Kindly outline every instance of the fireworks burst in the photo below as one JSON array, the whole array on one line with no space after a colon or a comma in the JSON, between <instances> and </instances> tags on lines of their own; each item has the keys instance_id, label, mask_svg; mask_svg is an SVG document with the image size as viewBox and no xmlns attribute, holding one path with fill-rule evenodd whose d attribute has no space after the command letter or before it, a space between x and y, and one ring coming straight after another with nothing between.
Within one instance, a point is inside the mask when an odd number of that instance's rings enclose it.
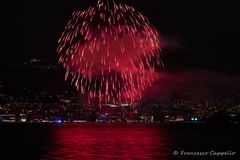
<instances>
[{"instance_id":1,"label":"fireworks burst","mask_svg":"<svg viewBox=\"0 0 240 160\"><path fill-rule=\"evenodd\" d=\"M64 68L66 69L65 80L70 79L72 84L83 94L87 94L89 99L97 98L100 103L111 103L116 104L122 102L132 103L137 99L141 98L141 92L153 82L158 77L152 65L152 61L157 62L158 66L162 64L158 53L160 49L159 37L157 32L154 27L150 26L149 21L141 13L137 12L134 8L124 4L116 4L114 0L99 0L95 7L90 7L85 11L77 11L73 13L71 19L65 28L65 30L59 40L59 46L57 51L60 55L59 62L63 64Z\"/></svg>"}]
</instances>

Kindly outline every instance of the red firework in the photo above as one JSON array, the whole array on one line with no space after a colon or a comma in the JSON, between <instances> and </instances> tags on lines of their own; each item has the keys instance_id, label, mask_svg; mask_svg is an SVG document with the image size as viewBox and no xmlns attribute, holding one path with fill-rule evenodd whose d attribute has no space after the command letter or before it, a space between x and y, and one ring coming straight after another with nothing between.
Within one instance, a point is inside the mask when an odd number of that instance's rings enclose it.
<instances>
[{"instance_id":1,"label":"red firework","mask_svg":"<svg viewBox=\"0 0 240 160\"><path fill-rule=\"evenodd\" d=\"M151 64L153 58L160 66L160 58L157 56L160 49L159 37L157 32L154 27L150 26L148 20L141 13L136 12L134 8L123 4L116 4L114 0L99 0L95 7L90 7L85 11L78 11L74 12L59 41L59 46L57 51L60 55L59 62L62 63L66 70L65 79L70 77L72 82L82 94L87 94L89 99L97 98L100 103L111 103L115 104L123 102L132 103L141 97L141 92L153 82L157 78L157 74Z\"/></svg>"}]
</instances>

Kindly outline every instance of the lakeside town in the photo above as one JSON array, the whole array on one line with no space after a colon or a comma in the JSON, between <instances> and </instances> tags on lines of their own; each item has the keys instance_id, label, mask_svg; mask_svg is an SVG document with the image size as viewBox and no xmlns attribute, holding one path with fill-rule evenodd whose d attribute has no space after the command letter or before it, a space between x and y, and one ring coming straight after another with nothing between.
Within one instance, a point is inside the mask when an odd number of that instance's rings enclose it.
<instances>
[{"instance_id":1,"label":"lakeside town","mask_svg":"<svg viewBox=\"0 0 240 160\"><path fill-rule=\"evenodd\" d=\"M84 122L88 121L97 122L147 122L151 123L155 122L162 123L223 123L240 123L240 105L233 105L232 99L227 99L222 102L210 103L206 101L202 103L190 103L186 101L179 101L169 102L165 104L148 104L143 105L137 104L126 104L116 105L106 104L96 107L82 106L76 101L69 99L59 98L57 102L34 102L34 103L15 101L7 102L0 105L0 122L54 122L58 123L67 122Z\"/></svg>"}]
</instances>

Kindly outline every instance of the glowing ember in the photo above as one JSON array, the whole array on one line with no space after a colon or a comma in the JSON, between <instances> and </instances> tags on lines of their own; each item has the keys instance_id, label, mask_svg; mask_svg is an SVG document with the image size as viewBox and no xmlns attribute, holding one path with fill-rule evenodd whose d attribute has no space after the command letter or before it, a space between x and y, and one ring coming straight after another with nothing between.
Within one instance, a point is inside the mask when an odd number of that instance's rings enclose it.
<instances>
[{"instance_id":1,"label":"glowing ember","mask_svg":"<svg viewBox=\"0 0 240 160\"><path fill-rule=\"evenodd\" d=\"M72 17L59 40L59 46L57 51L60 55L59 62L62 63L66 70L65 79L70 77L72 82L82 94L87 94L89 99L98 99L99 103L111 103L116 104L122 102L126 102L131 103L140 98L141 98L141 92L153 82L158 77L152 65L152 61L156 62L160 65L160 58L157 56L160 49L160 46L158 34L154 27L150 26L148 20L140 13L136 12L134 8L123 4L117 5L114 0L99 0L96 7L91 7L85 11L78 11L74 12Z\"/></svg>"}]
</instances>

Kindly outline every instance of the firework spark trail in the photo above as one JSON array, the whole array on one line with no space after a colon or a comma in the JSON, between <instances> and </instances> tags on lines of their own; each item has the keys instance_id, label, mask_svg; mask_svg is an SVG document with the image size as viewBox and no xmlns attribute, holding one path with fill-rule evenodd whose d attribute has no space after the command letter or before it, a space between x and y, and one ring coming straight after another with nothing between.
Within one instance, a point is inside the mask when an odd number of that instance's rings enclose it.
<instances>
[{"instance_id":1,"label":"firework spark trail","mask_svg":"<svg viewBox=\"0 0 240 160\"><path fill-rule=\"evenodd\" d=\"M161 65L161 61L157 56L160 49L159 37L157 32L154 27L150 26L148 20L140 13L136 12L134 8L123 4L117 5L114 0L99 0L95 7L90 7L85 11L77 11L72 14L72 18L67 25L59 40L59 46L57 51L60 55L59 62L62 63L66 70L65 79L71 78L71 83L83 94L88 94L88 99L98 98L100 103L107 103L134 102L136 99L141 98L141 92L157 78L157 74L151 64L151 61L154 56L158 65Z\"/></svg>"}]
</instances>

